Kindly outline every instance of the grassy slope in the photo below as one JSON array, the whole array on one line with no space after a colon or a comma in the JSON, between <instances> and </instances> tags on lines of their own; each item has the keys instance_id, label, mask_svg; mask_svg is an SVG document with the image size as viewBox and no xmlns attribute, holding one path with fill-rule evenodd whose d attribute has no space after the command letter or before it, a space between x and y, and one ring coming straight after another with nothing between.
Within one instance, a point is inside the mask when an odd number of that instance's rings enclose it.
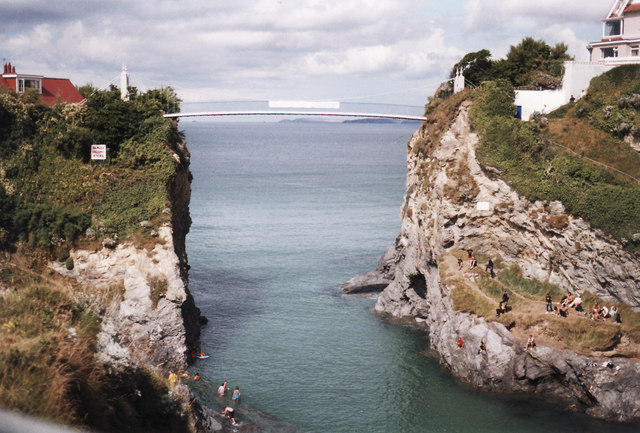
<instances>
[{"instance_id":1,"label":"grassy slope","mask_svg":"<svg viewBox=\"0 0 640 433\"><path fill-rule=\"evenodd\" d=\"M504 267L499 258L493 258L497 276L493 280L480 266L470 270L466 264L466 252L459 250L438 258L442 283L454 287L452 294L453 305L456 310L474 314L489 321L497 321L507 326L516 338L524 342L531 333L535 336L538 344L559 348L568 348L581 354L592 355L606 352L610 355L640 358L640 313L636 312L624 305L617 304L623 321L622 325L616 324L610 319L603 322L595 322L588 316L571 309L567 318L558 317L552 314L545 314L546 309L544 300L547 292L552 296L554 306L558 306L563 293L559 288L548 283L522 277L520 269L516 266ZM497 317L496 312L504 290L509 291L511 311ZM584 310L590 310L594 302L604 305L611 306L587 292L582 295ZM463 258L465 265L461 271L457 269L457 258ZM486 261L481 254L475 255L483 265Z\"/></svg>"},{"instance_id":2,"label":"grassy slope","mask_svg":"<svg viewBox=\"0 0 640 433\"><path fill-rule=\"evenodd\" d=\"M509 100L509 89L494 83L486 83L474 92L471 120L483 139L477 153L481 164L498 168L502 177L522 195L534 200L561 200L570 213L584 218L595 227L603 230L622 243L626 249L636 253L640 252L640 219L640 184L632 178L640 178L640 155L622 140L619 125L625 123L640 128L640 106L621 109L613 108L607 119L604 109L608 106L617 107L619 99L640 93L640 66L616 69L593 80L587 96L574 106L568 105L552 114L549 126L542 122L521 122L511 117L512 109L507 103L496 104L492 101Z\"/></svg>"}]
</instances>

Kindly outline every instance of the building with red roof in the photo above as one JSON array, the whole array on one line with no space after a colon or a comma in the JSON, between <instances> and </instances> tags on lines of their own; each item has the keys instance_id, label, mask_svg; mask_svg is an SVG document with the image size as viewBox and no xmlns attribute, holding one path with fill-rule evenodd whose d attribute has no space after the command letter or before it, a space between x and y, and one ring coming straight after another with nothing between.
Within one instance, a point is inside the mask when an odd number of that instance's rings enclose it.
<instances>
[{"instance_id":1,"label":"building with red roof","mask_svg":"<svg viewBox=\"0 0 640 433\"><path fill-rule=\"evenodd\" d=\"M633 64L640 63L640 0L615 0L607 15L603 20L603 26L602 37L600 41L588 44L587 48L590 52L590 61L612 65Z\"/></svg>"},{"instance_id":2,"label":"building with red roof","mask_svg":"<svg viewBox=\"0 0 640 433\"><path fill-rule=\"evenodd\" d=\"M41 96L41 101L48 105L53 105L60 101L75 104L83 104L85 100L77 89L68 78L50 78L39 75L17 73L14 66L10 63L4 63L3 73L0 77L0 87L6 87L12 89L18 94L23 93L28 89L35 89Z\"/></svg>"}]
</instances>

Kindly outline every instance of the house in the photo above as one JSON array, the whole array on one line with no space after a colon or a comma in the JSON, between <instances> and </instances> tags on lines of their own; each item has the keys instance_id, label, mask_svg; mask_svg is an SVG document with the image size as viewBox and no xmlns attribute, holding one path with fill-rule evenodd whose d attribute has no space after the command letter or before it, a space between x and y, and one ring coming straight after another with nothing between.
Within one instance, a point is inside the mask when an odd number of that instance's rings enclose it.
<instances>
[{"instance_id":1,"label":"house","mask_svg":"<svg viewBox=\"0 0 640 433\"><path fill-rule=\"evenodd\" d=\"M59 101L75 104L83 104L85 100L69 79L59 78L50 78L39 75L16 73L15 67L10 63L4 63L3 72L0 78L0 88L7 87L18 93L23 93L28 89L33 89L41 95L41 101L48 105L53 105Z\"/></svg>"},{"instance_id":2,"label":"house","mask_svg":"<svg viewBox=\"0 0 640 433\"><path fill-rule=\"evenodd\" d=\"M640 64L640 0L615 0L603 22L602 40L586 45L590 55L590 62L565 62L562 88L555 90L532 91L526 90L517 90L515 103L518 107L518 112L521 119L528 120L535 112L542 113L549 112L571 101L581 98L589 87L591 79L615 67L626 64Z\"/></svg>"},{"instance_id":3,"label":"house","mask_svg":"<svg viewBox=\"0 0 640 433\"><path fill-rule=\"evenodd\" d=\"M640 63L640 0L616 0L603 20L602 37L600 41L589 43L587 47L590 54L590 60L593 62L603 63L613 65L619 65L633 63Z\"/></svg>"}]
</instances>

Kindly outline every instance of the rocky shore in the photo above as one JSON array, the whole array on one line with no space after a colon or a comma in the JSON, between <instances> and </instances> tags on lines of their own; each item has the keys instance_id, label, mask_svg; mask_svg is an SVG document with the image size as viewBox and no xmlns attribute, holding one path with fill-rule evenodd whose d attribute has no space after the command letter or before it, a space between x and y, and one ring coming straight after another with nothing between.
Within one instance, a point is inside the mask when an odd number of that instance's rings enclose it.
<instances>
[{"instance_id":1,"label":"rocky shore","mask_svg":"<svg viewBox=\"0 0 640 433\"><path fill-rule=\"evenodd\" d=\"M409 144L407 191L401 213L402 222L400 234L392 247L386 251L376 270L345 283L342 288L351 293L383 289L376 300L375 312L408 320L428 329L432 349L438 354L441 364L461 380L487 391L512 393L528 392L561 399L577 410L583 410L594 417L618 421L636 421L640 419L640 364L637 360L604 356L581 356L569 350L540 346L529 350L501 323L453 309L452 292L454 287L442 279L439 259L455 250L472 249L500 259L507 265L518 264L525 277L547 281L573 293L581 293L586 290L612 302L622 302L640 308L640 263L616 242L584 221L566 213L561 203L532 203L520 196L504 182L482 169L475 156L478 137L473 133L468 120L469 104L465 102L459 108L454 122L428 155L412 152L413 147L431 133L424 126L414 134ZM474 194L463 201L453 191L470 190L470 184L476 185ZM478 351L481 341L486 342L486 351ZM459 348L455 341L464 339L465 347ZM562 218L561 226L552 222Z\"/></svg>"}]
</instances>

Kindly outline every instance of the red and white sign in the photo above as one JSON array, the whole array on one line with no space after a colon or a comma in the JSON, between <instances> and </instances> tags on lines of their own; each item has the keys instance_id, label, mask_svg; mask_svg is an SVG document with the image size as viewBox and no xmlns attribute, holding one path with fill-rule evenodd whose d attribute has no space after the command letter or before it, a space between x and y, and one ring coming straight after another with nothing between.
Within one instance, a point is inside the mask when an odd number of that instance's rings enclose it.
<instances>
[{"instance_id":1,"label":"red and white sign","mask_svg":"<svg viewBox=\"0 0 640 433\"><path fill-rule=\"evenodd\" d=\"M91 146L91 160L106 160L107 158L107 148L106 144L94 144L92 145Z\"/></svg>"}]
</instances>

